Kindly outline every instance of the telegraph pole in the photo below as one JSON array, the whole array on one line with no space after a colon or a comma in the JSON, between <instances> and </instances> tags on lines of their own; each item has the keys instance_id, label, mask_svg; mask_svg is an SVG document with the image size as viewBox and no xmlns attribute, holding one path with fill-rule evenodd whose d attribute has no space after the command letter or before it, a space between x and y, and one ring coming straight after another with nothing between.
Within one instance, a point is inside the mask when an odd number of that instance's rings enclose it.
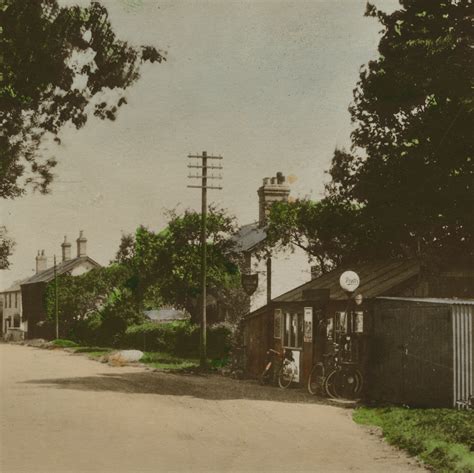
<instances>
[{"instance_id":1,"label":"telegraph pole","mask_svg":"<svg viewBox=\"0 0 474 473\"><path fill-rule=\"evenodd\" d=\"M207 299L206 294L207 272L207 255L206 238L207 216L207 189L211 189L222 190L221 186L212 186L208 185L208 179L222 179L221 176L208 175L208 170L222 170L222 165L208 165L208 160L222 160L222 156L208 156L206 151L203 151L202 155L188 155L188 158L193 159L201 160L201 164L188 164L188 168L193 169L201 170L201 175L197 172L195 176L190 172L188 178L196 178L201 179L201 185L188 185L187 188L200 188L202 192L201 225L201 233L200 237L201 243L201 296L202 300L201 313L200 359L200 365L203 369L207 363L207 320L206 305Z\"/></svg>"},{"instance_id":2,"label":"telegraph pole","mask_svg":"<svg viewBox=\"0 0 474 473\"><path fill-rule=\"evenodd\" d=\"M59 339L59 327L58 306L58 287L57 270L56 255L54 255L54 271L55 291L55 327L56 339Z\"/></svg>"}]
</instances>

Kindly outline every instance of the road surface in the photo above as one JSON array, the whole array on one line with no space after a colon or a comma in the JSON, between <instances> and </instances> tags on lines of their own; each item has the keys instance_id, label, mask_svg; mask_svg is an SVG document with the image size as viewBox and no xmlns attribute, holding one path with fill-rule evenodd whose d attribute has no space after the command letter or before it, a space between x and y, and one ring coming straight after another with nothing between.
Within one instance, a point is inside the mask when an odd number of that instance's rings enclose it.
<instances>
[{"instance_id":1,"label":"road surface","mask_svg":"<svg viewBox=\"0 0 474 473\"><path fill-rule=\"evenodd\" d=\"M302 392L284 392L274 387L261 387L252 382L236 381L216 376L179 375L153 372L134 367L112 367L59 350L47 350L15 345L0 344L0 403L1 428L0 472L47 473L235 472L369 472L384 473L425 471L400 452L388 446L380 438L352 422L350 410L316 403Z\"/></svg>"}]
</instances>

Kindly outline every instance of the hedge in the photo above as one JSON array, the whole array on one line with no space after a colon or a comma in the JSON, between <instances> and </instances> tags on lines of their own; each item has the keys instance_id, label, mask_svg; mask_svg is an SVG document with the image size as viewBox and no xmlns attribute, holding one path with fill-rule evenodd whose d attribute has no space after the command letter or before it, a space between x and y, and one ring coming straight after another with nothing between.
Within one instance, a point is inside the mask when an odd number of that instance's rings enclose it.
<instances>
[{"instance_id":1,"label":"hedge","mask_svg":"<svg viewBox=\"0 0 474 473\"><path fill-rule=\"evenodd\" d=\"M199 343L200 333L199 326L192 324L187 321L177 321L175 322L160 324L149 322L143 324L130 326L122 337L120 342L121 348L127 348L138 349L144 351L161 351L174 354L180 356L199 356ZM231 341L232 331L229 326L222 324L218 324L208 327L207 335L208 357L213 358L222 358L228 355L231 347Z\"/></svg>"}]
</instances>

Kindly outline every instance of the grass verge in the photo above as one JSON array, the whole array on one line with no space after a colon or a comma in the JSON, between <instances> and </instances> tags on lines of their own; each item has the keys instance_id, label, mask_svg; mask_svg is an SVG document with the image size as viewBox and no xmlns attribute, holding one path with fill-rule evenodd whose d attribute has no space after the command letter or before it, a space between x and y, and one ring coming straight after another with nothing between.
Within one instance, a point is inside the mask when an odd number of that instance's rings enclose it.
<instances>
[{"instance_id":1,"label":"grass verge","mask_svg":"<svg viewBox=\"0 0 474 473\"><path fill-rule=\"evenodd\" d=\"M355 410L353 417L355 421L360 424L379 426L388 442L407 451L412 455L416 456L439 473L474 473L474 412L445 409L411 409L399 407L379 408L370 408L362 407Z\"/></svg>"},{"instance_id":2,"label":"grass verge","mask_svg":"<svg viewBox=\"0 0 474 473\"><path fill-rule=\"evenodd\" d=\"M64 339L56 339L51 342L54 346L55 346L63 348L73 348L78 347L78 344L75 342L70 340Z\"/></svg>"},{"instance_id":3,"label":"grass verge","mask_svg":"<svg viewBox=\"0 0 474 473\"><path fill-rule=\"evenodd\" d=\"M167 370L179 370L193 368L199 366L199 360L192 358L184 358L180 357L164 352L145 352L144 356L141 358L140 362L151 366L155 368Z\"/></svg>"}]
</instances>

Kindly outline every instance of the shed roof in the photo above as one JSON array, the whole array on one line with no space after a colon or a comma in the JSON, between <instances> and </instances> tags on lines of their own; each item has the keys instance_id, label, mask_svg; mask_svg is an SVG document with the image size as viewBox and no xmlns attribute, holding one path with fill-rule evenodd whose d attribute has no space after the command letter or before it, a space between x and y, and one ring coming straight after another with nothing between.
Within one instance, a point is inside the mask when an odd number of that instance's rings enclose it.
<instances>
[{"instance_id":1,"label":"shed roof","mask_svg":"<svg viewBox=\"0 0 474 473\"><path fill-rule=\"evenodd\" d=\"M347 296L340 286L339 281L340 275L347 270L354 270L359 276L361 281L357 292L362 294L365 299L373 298L384 295L389 295L392 291L406 283L413 278L418 276L420 272L420 263L416 260L411 259L407 260L388 260L372 262L338 268L289 291L273 300L280 302L297 301L303 299L303 291L314 289L330 289L330 300L346 300Z\"/></svg>"},{"instance_id":2,"label":"shed roof","mask_svg":"<svg viewBox=\"0 0 474 473\"><path fill-rule=\"evenodd\" d=\"M394 297L384 296L382 297L377 297L378 300L388 300L406 302L420 302L437 304L452 305L474 305L474 299L469 299L447 298L432 298L402 297Z\"/></svg>"},{"instance_id":3,"label":"shed roof","mask_svg":"<svg viewBox=\"0 0 474 473\"><path fill-rule=\"evenodd\" d=\"M190 318L190 316L182 311L172 308L161 308L163 309L151 310L147 310L143 313L151 320L155 322L165 322L181 320L186 320Z\"/></svg>"},{"instance_id":4,"label":"shed roof","mask_svg":"<svg viewBox=\"0 0 474 473\"><path fill-rule=\"evenodd\" d=\"M267 235L265 228L260 227L258 222L254 222L249 224L243 225L236 233L232 238L236 245L236 250L244 252L249 251L253 249L259 244L264 241Z\"/></svg>"},{"instance_id":5,"label":"shed roof","mask_svg":"<svg viewBox=\"0 0 474 473\"><path fill-rule=\"evenodd\" d=\"M87 256L81 256L70 260L64 261L56 265L56 271L58 275L66 273L74 269L75 267L84 262L88 262L92 264L97 267L100 267L100 264L95 261L91 258ZM54 266L38 273L22 282L21 285L32 284L42 282L49 282L54 279Z\"/></svg>"}]
</instances>

